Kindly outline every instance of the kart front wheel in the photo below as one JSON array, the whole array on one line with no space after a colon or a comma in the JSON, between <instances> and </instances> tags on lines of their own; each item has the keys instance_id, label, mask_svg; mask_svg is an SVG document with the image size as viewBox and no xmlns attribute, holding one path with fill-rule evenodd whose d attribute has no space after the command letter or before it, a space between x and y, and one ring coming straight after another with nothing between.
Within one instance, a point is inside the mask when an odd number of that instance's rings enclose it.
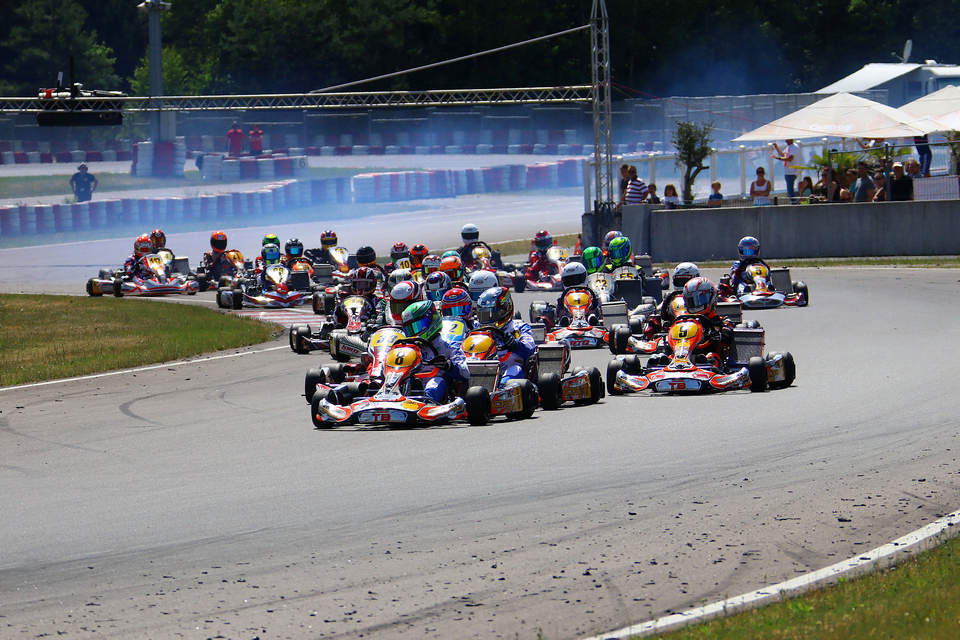
<instances>
[{"instance_id":1,"label":"kart front wheel","mask_svg":"<svg viewBox=\"0 0 960 640\"><path fill-rule=\"evenodd\" d=\"M539 396L537 387L530 380L524 379L515 381L521 390L521 396L522 408L520 411L509 414L509 417L513 419L525 419L531 417L539 405Z\"/></svg>"},{"instance_id":2,"label":"kart front wheel","mask_svg":"<svg viewBox=\"0 0 960 640\"><path fill-rule=\"evenodd\" d=\"M327 376L324 368L315 367L308 370L306 374L304 383L305 397L307 402L311 402L314 394L317 389L317 384L327 382Z\"/></svg>"},{"instance_id":3,"label":"kart front wheel","mask_svg":"<svg viewBox=\"0 0 960 640\"><path fill-rule=\"evenodd\" d=\"M762 392L766 390L767 386L767 380L768 376L766 363L762 357L756 356L750 358L748 364L748 368L750 379L750 392Z\"/></svg>"},{"instance_id":4,"label":"kart front wheel","mask_svg":"<svg viewBox=\"0 0 960 640\"><path fill-rule=\"evenodd\" d=\"M306 344L305 339L311 336L311 329L309 325L294 325L290 327L289 336L290 347L295 353L302 354L308 354L310 351Z\"/></svg>"},{"instance_id":5,"label":"kart front wheel","mask_svg":"<svg viewBox=\"0 0 960 640\"><path fill-rule=\"evenodd\" d=\"M784 373L784 379L768 384L771 389L787 388L794 382L796 374L796 367L793 355L789 352L782 353L782 361L781 366ZM777 354L769 354L766 359L769 360Z\"/></svg>"},{"instance_id":6,"label":"kart front wheel","mask_svg":"<svg viewBox=\"0 0 960 640\"><path fill-rule=\"evenodd\" d=\"M594 404L604 397L604 382L600 370L596 367L592 367L588 370L591 393L589 400L589 404Z\"/></svg>"},{"instance_id":7,"label":"kart front wheel","mask_svg":"<svg viewBox=\"0 0 960 640\"><path fill-rule=\"evenodd\" d=\"M471 425L478 426L486 425L489 419L490 408L491 406L489 393L486 388L479 386L473 386L468 389L464 398L468 420Z\"/></svg>"},{"instance_id":8,"label":"kart front wheel","mask_svg":"<svg viewBox=\"0 0 960 640\"><path fill-rule=\"evenodd\" d=\"M794 292L803 297L804 301L804 305L809 305L809 294L808 287L805 282L801 281L797 281L792 283Z\"/></svg>"},{"instance_id":9,"label":"kart front wheel","mask_svg":"<svg viewBox=\"0 0 960 640\"><path fill-rule=\"evenodd\" d=\"M547 373L540 376L538 383L538 388L540 400L540 405L546 410L553 410L558 409L563 400L560 376L556 373Z\"/></svg>"},{"instance_id":10,"label":"kart front wheel","mask_svg":"<svg viewBox=\"0 0 960 640\"><path fill-rule=\"evenodd\" d=\"M620 390L615 387L615 383L618 372L623 369L623 361L619 359L613 359L608 363L606 376L607 392L611 396L623 394Z\"/></svg>"},{"instance_id":11,"label":"kart front wheel","mask_svg":"<svg viewBox=\"0 0 960 640\"><path fill-rule=\"evenodd\" d=\"M627 353L627 347L629 339L632 334L629 326L620 324L614 326L610 338L610 349L613 354L622 354Z\"/></svg>"},{"instance_id":12,"label":"kart front wheel","mask_svg":"<svg viewBox=\"0 0 960 640\"><path fill-rule=\"evenodd\" d=\"M332 404L341 404L339 397L336 391L332 389L319 389L312 395L311 406L311 417L314 427L318 429L323 429L330 428L331 424L320 419L318 414L320 402L325 399Z\"/></svg>"}]
</instances>

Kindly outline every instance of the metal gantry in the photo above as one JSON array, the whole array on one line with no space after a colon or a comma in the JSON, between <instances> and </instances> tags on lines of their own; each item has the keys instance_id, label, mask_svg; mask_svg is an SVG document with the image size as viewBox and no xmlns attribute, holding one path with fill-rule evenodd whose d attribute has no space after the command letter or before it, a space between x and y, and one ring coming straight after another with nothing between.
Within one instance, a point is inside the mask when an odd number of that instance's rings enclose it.
<instances>
[{"instance_id":1,"label":"metal gantry","mask_svg":"<svg viewBox=\"0 0 960 640\"><path fill-rule=\"evenodd\" d=\"M613 206L612 116L611 101L611 79L609 49L609 22L604 0L594 0L592 11L591 33L593 104L595 187L594 212L604 206Z\"/></svg>"}]
</instances>

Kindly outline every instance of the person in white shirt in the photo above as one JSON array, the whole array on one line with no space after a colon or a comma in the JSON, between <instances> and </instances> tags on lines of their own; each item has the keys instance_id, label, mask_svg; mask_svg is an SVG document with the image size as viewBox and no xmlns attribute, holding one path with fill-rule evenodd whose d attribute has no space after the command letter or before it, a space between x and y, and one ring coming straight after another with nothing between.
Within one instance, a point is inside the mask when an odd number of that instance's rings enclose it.
<instances>
[{"instance_id":1,"label":"person in white shirt","mask_svg":"<svg viewBox=\"0 0 960 640\"><path fill-rule=\"evenodd\" d=\"M787 195L792 204L795 197L795 184L797 176L797 166L800 160L800 151L798 146L794 143L794 139L786 139L786 147L782 152L776 143L772 143L777 154L774 158L784 162L784 175L787 191Z\"/></svg>"}]
</instances>

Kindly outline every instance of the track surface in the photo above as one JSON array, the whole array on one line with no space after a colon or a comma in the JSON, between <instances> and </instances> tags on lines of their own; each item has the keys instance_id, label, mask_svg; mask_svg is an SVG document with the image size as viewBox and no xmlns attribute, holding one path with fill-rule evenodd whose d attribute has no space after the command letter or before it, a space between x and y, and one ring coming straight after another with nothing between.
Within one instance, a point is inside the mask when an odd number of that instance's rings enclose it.
<instances>
[{"instance_id":1,"label":"track surface","mask_svg":"<svg viewBox=\"0 0 960 640\"><path fill-rule=\"evenodd\" d=\"M780 581L870 549L958 508L956 403L949 390L960 366L944 347L958 342L957 270L833 269L793 270L811 287L811 307L747 313L768 328L767 349L793 351L798 364L798 380L789 390L696 397L608 397L598 406L537 413L532 420L413 430L313 430L302 394L303 372L324 357L294 355L282 340L224 358L42 386L0 390L0 514L0 634L4 637L127 638L535 638L576 639ZM605 366L607 352L576 352L575 364ZM523 310L534 295L516 296ZM196 301L213 304L210 292Z\"/></svg>"}]
</instances>

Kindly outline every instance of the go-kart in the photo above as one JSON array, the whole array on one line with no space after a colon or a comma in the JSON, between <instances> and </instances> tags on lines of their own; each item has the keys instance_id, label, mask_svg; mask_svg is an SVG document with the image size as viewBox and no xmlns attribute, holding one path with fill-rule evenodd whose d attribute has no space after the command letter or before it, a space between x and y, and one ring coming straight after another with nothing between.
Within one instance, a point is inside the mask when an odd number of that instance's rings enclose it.
<instances>
[{"instance_id":1,"label":"go-kart","mask_svg":"<svg viewBox=\"0 0 960 640\"><path fill-rule=\"evenodd\" d=\"M240 281L249 278L253 268L253 263L245 259L242 253L236 249L228 249L222 255L221 260L226 260L228 266L221 270L221 274L218 280L214 281L211 274L202 263L197 269L196 276L202 292L212 287L221 288L235 288Z\"/></svg>"},{"instance_id":2,"label":"go-kart","mask_svg":"<svg viewBox=\"0 0 960 640\"><path fill-rule=\"evenodd\" d=\"M527 267L532 264L536 256L536 251L531 251L529 263L521 268L518 277L523 277L526 283L524 288L551 291L560 291L564 289L561 280L561 274L569 259L567 250L554 244L547 249L546 254L549 266L547 270L539 272L536 278L532 279L526 276Z\"/></svg>"},{"instance_id":3,"label":"go-kart","mask_svg":"<svg viewBox=\"0 0 960 640\"><path fill-rule=\"evenodd\" d=\"M805 306L809 304L809 294L807 285L802 281L791 281L789 268L780 268L770 269L762 263L752 263L743 270L745 284L738 285L736 292L731 286L729 275L725 275L720 281L718 288L721 301L739 301L746 309L763 309L784 306Z\"/></svg>"},{"instance_id":4,"label":"go-kart","mask_svg":"<svg viewBox=\"0 0 960 640\"><path fill-rule=\"evenodd\" d=\"M492 256L490 249L484 244L480 243L472 246L469 250L472 260L472 268L467 269L466 279L476 271L487 271L496 274L499 286L510 288L519 293L526 291L527 281L522 273L517 273L513 265L502 265L498 252Z\"/></svg>"},{"instance_id":5,"label":"go-kart","mask_svg":"<svg viewBox=\"0 0 960 640\"><path fill-rule=\"evenodd\" d=\"M271 264L264 267L263 278L268 285L262 286L255 277L237 277L217 288L216 299L219 308L240 309L244 306L268 308L290 308L304 304L311 295L309 272L305 270L291 269L282 264Z\"/></svg>"},{"instance_id":6,"label":"go-kart","mask_svg":"<svg viewBox=\"0 0 960 640\"><path fill-rule=\"evenodd\" d=\"M366 353L366 343L372 333L383 326L382 318L368 298L358 295L349 295L335 303L329 318L322 320L315 331L308 325L294 325L289 329L290 346L294 352L303 354L320 349L328 350L335 360L343 362ZM322 304L328 306L335 298L336 294L331 292ZM318 292L314 292L313 299L316 310Z\"/></svg>"},{"instance_id":7,"label":"go-kart","mask_svg":"<svg viewBox=\"0 0 960 640\"><path fill-rule=\"evenodd\" d=\"M375 331L368 342L363 344L365 349L360 356L360 362L337 363L309 369L305 377L305 397L308 404L312 401L315 392L321 389L332 389L341 401L352 401L357 397L373 392L382 385L386 358L394 343L405 335L399 327L388 326Z\"/></svg>"},{"instance_id":8,"label":"go-kart","mask_svg":"<svg viewBox=\"0 0 960 640\"><path fill-rule=\"evenodd\" d=\"M716 354L697 353L697 348L705 343L707 330L699 316L682 314L671 325L662 340L668 344L671 355L661 353L653 356L643 363L638 355L618 356L609 362L607 370L607 390L612 395L649 390L653 392L676 393L700 393L736 390L748 388L752 391L763 391L769 388L787 387L793 382L796 372L793 356L789 352L769 354L763 358L764 330L757 325L748 326L740 325L734 329L734 344L727 362L721 362Z\"/></svg>"},{"instance_id":9,"label":"go-kart","mask_svg":"<svg viewBox=\"0 0 960 640\"><path fill-rule=\"evenodd\" d=\"M182 294L193 295L199 291L199 284L193 276L170 271L169 260L165 260L163 255L148 254L140 258L140 274L135 276L127 276L122 269L112 271L102 270L97 278L90 278L86 284L86 292L91 296L113 295L119 297L131 295L142 296L158 296L174 294Z\"/></svg>"},{"instance_id":10,"label":"go-kart","mask_svg":"<svg viewBox=\"0 0 960 640\"><path fill-rule=\"evenodd\" d=\"M315 427L320 428L349 424L414 426L434 424L456 419L465 413L465 403L463 399L450 393L444 403L436 404L424 394L424 382L441 374L438 366L431 366L432 360L440 356L428 342L419 338L401 338L394 342L385 358L383 384L373 395L345 404L334 389L316 389L311 400L311 418ZM434 356L430 360L424 356Z\"/></svg>"},{"instance_id":11,"label":"go-kart","mask_svg":"<svg viewBox=\"0 0 960 640\"><path fill-rule=\"evenodd\" d=\"M577 405L594 404L605 396L604 382L600 370L595 367L587 369L579 367L570 372L571 350L568 342L549 342L538 345L529 377L536 380L540 395L540 405L546 410L558 409L564 402L572 402Z\"/></svg>"},{"instance_id":12,"label":"go-kart","mask_svg":"<svg viewBox=\"0 0 960 640\"><path fill-rule=\"evenodd\" d=\"M546 341L565 341L573 348L593 348L605 345L609 342L609 332L603 325L600 317L595 317L590 314L591 292L584 287L571 287L563 292L561 302L567 312L558 320L556 306L543 301L531 302L529 314L532 323L543 323L547 329ZM623 306L623 303L606 303L615 307Z\"/></svg>"},{"instance_id":13,"label":"go-kart","mask_svg":"<svg viewBox=\"0 0 960 640\"><path fill-rule=\"evenodd\" d=\"M471 425L485 425L491 417L503 415L511 419L530 418L539 405L539 392L535 384L528 379L515 379L504 382L502 378L510 354L507 350L501 356L496 329L474 329L466 336L461 345L470 373L470 384L464 396L467 418Z\"/></svg>"}]
</instances>

